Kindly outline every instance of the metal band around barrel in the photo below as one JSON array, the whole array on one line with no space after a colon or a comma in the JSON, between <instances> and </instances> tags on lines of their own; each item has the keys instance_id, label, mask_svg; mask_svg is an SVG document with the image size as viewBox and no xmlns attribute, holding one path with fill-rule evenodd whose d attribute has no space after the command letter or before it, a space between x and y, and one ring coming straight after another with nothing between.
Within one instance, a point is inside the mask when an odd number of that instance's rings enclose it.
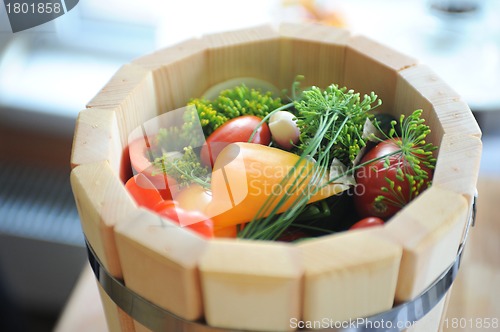
<instances>
[{"instance_id":1,"label":"metal band around barrel","mask_svg":"<svg viewBox=\"0 0 500 332\"><path fill-rule=\"evenodd\" d=\"M467 240L470 227L475 224L477 193L476 192L462 241L455 260L427 289L414 299L400 304L387 311L368 317L353 320L349 322L345 322L340 326L332 323L327 327L318 331L354 332L369 331L401 331L422 318L438 304L448 291L456 277L460 264L463 251ZM114 303L135 320L153 331L213 332L232 331L227 329L211 327L200 321L189 321L179 317L145 299L125 286L123 282L110 275L103 266L87 241L87 247L90 264L98 281L104 290ZM306 328L299 331L310 331Z\"/></svg>"}]
</instances>

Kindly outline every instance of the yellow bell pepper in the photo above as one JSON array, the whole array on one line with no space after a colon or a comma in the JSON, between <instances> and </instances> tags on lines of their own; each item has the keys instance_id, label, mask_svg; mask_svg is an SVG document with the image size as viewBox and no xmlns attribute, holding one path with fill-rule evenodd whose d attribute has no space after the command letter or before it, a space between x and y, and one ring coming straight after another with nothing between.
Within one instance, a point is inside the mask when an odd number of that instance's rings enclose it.
<instances>
[{"instance_id":1,"label":"yellow bell pepper","mask_svg":"<svg viewBox=\"0 0 500 332\"><path fill-rule=\"evenodd\" d=\"M276 198L260 217L268 216L283 196L288 196L287 201L279 207L277 213L282 213L291 207L297 198L308 193L314 193L310 185L314 163L315 162L304 160L289 174L288 180L284 181L289 172L300 159L298 155L282 150L258 144L248 143L234 143L227 146L219 155L214 165L211 184L212 200L207 207L206 214L211 217L216 227L230 226L251 221L270 196L275 196ZM343 191L345 186L330 184L318 191L310 198L309 203L323 199ZM327 181L326 174L324 178L317 182L319 187Z\"/></svg>"},{"instance_id":2,"label":"yellow bell pepper","mask_svg":"<svg viewBox=\"0 0 500 332\"><path fill-rule=\"evenodd\" d=\"M204 213L208 205L212 199L211 192L205 189L198 184L194 183L181 190L173 195L173 199L178 203L178 207L188 211L198 211Z\"/></svg>"}]
</instances>

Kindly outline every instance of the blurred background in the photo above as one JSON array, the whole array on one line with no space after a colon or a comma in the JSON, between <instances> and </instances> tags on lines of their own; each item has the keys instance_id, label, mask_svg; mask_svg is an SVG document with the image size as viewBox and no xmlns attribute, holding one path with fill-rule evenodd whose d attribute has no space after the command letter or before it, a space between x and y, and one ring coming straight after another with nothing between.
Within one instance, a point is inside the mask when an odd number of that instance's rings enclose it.
<instances>
[{"instance_id":1,"label":"blurred background","mask_svg":"<svg viewBox=\"0 0 500 332\"><path fill-rule=\"evenodd\" d=\"M210 33L259 25L310 21L342 27L368 36L414 57L432 68L468 102L483 131L484 150L480 176L487 178L500 178L500 22L500 1L490 0L315 0L232 1L228 0L201 1L123 0L82 0L74 9L55 20L29 30L12 33L4 6L0 6L0 331L52 331L86 261L83 237L69 182L69 163L74 125L77 115L120 66L139 56L190 38Z\"/></svg>"}]
</instances>

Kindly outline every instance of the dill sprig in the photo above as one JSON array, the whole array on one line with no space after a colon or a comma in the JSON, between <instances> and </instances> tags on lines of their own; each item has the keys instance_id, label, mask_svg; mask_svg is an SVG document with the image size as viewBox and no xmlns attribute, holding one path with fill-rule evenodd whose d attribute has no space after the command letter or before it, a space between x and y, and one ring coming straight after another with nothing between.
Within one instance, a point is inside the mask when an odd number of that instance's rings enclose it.
<instances>
[{"instance_id":1,"label":"dill sprig","mask_svg":"<svg viewBox=\"0 0 500 332\"><path fill-rule=\"evenodd\" d=\"M360 94L346 88L346 87L339 88L337 84L332 84L323 91L317 87L313 87L308 90L302 92L302 98L294 103L297 110L297 123L300 129L300 142L297 148L299 154L305 151L315 133L322 128L322 119L331 117L335 118L330 127L326 129L325 133L321 138L320 147L325 147L335 136L335 141L329 151L330 159L336 158L346 165L351 165L360 151L366 144L366 139L362 137L364 125L367 119L374 116L369 112L382 103L373 92L369 95L364 95L362 100ZM316 153L322 153L323 149L319 149Z\"/></svg>"},{"instance_id":2,"label":"dill sprig","mask_svg":"<svg viewBox=\"0 0 500 332\"><path fill-rule=\"evenodd\" d=\"M214 131L226 122L236 117L243 115L254 115L263 118L271 112L282 105L280 98L273 98L272 92L263 93L258 90L249 88L244 85L240 85L230 89L223 90L214 100L200 99L193 99L188 102L187 106L194 106L196 111L189 110L183 113L183 121L181 126L171 126L167 128L161 128L156 135L156 144L159 148L165 150L172 151L181 151L184 147L189 146L198 147L204 143L204 139L201 134L200 125L204 136L207 137Z\"/></svg>"},{"instance_id":3,"label":"dill sprig","mask_svg":"<svg viewBox=\"0 0 500 332\"><path fill-rule=\"evenodd\" d=\"M233 88L224 90L213 100L203 99L193 99L189 101L188 105L193 105L196 107L202 128L205 135L207 137L220 126L229 120L242 115L254 115L263 118L271 112L282 105L281 99L273 97L272 92L262 92L256 89L251 89L243 84Z\"/></svg>"},{"instance_id":4,"label":"dill sprig","mask_svg":"<svg viewBox=\"0 0 500 332\"><path fill-rule=\"evenodd\" d=\"M191 147L198 147L203 145L206 137L230 119L243 115L254 115L264 118L274 110L282 106L281 98L273 98L272 92L262 92L258 90L249 88L243 84L233 88L224 90L213 100L201 99L193 99L188 102L188 106L194 106L196 110L190 109L183 113L182 125L160 128L156 136L155 149L155 163L159 169L173 177L184 187L193 181L206 186L206 175L207 169L200 164L199 160L195 160L196 156ZM181 160L173 161L168 157L170 152L184 150L184 156Z\"/></svg>"},{"instance_id":5,"label":"dill sprig","mask_svg":"<svg viewBox=\"0 0 500 332\"><path fill-rule=\"evenodd\" d=\"M187 105L194 105L198 113L200 123L204 133L207 138L213 131L229 120L229 117L228 117L215 108L212 101L205 99L192 99Z\"/></svg>"},{"instance_id":6,"label":"dill sprig","mask_svg":"<svg viewBox=\"0 0 500 332\"><path fill-rule=\"evenodd\" d=\"M200 129L200 123L206 118L200 118L198 109L188 109L182 113L182 125L173 125L166 127L160 128L155 138L156 139L155 146L162 152L182 151L183 148L188 146L195 147L201 146L205 140L202 132Z\"/></svg>"},{"instance_id":7,"label":"dill sprig","mask_svg":"<svg viewBox=\"0 0 500 332\"><path fill-rule=\"evenodd\" d=\"M334 158L338 158L342 161L347 159L351 165L360 150L366 143L362 136L365 120L371 116L368 112L381 103L374 93L367 95L361 100L358 94L346 88L341 88L333 84L323 91L315 86L302 92L300 99L294 102L297 113L297 123L301 131L300 143L297 148L300 155L299 159L280 183L283 188L288 188L287 193L281 197L270 195L260 208L253 220L240 231L238 236L242 238L265 240L275 240L305 211L309 201L319 190L324 189L331 162ZM291 199L294 200L288 210L280 214L276 212ZM299 85L294 82L292 94L296 96L295 90ZM305 183L305 190L301 189L301 195L296 195L299 188L303 188ZM311 162L312 157L316 162Z\"/></svg>"},{"instance_id":8,"label":"dill sprig","mask_svg":"<svg viewBox=\"0 0 500 332\"><path fill-rule=\"evenodd\" d=\"M169 154L165 153L160 157L156 158L153 163L158 171L162 172L175 179L180 187L185 187L193 183L197 183L205 188L210 188L210 170L206 167L202 166L198 157L191 146L188 146L183 148L184 153L180 157L172 158Z\"/></svg>"},{"instance_id":9,"label":"dill sprig","mask_svg":"<svg viewBox=\"0 0 500 332\"><path fill-rule=\"evenodd\" d=\"M433 155L433 152L438 148L433 143L426 142L426 138L431 131L430 127L425 124L425 119L421 118L423 111L422 109L418 109L407 117L401 114L399 124L401 131L400 140L396 140L397 145L401 148L402 155L407 160L408 164L415 173L418 178L427 178L427 172L421 170L420 163L431 169L435 168L436 159ZM391 121L391 129L387 138L393 139L398 137L397 130L398 123L395 121Z\"/></svg>"},{"instance_id":10,"label":"dill sprig","mask_svg":"<svg viewBox=\"0 0 500 332\"><path fill-rule=\"evenodd\" d=\"M384 137L377 140L390 139L400 148L398 152L390 156L386 156L384 162L384 168L396 167L396 180L400 182L408 181L410 187L410 191L407 196L402 192L402 188L393 180L387 177L385 179L388 185L381 188L385 195L380 195L375 199L375 203L384 203L400 207L402 207L409 201L420 194L420 192L430 186L429 171L435 168L436 160L433 153L438 147L424 140L431 131L429 126L425 125L425 121L421 116L423 111L420 108L407 117L401 115L399 122L391 121L391 128L388 135L384 135ZM401 135L397 136L397 126L399 125L401 129Z\"/></svg>"},{"instance_id":11,"label":"dill sprig","mask_svg":"<svg viewBox=\"0 0 500 332\"><path fill-rule=\"evenodd\" d=\"M262 118L278 107L282 106L280 98L273 98L272 92L267 92L263 93L258 90L249 88L243 84L232 89L222 91L218 97L214 101L214 107L217 109L224 115L231 119L243 115L254 115Z\"/></svg>"}]
</instances>

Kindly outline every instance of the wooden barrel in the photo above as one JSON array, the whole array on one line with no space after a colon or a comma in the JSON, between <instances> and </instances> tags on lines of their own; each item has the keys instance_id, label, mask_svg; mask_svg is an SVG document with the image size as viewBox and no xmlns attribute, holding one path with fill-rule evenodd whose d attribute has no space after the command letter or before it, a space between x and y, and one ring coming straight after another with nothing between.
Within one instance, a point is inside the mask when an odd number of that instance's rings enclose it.
<instances>
[{"instance_id":1,"label":"wooden barrel","mask_svg":"<svg viewBox=\"0 0 500 332\"><path fill-rule=\"evenodd\" d=\"M342 322L387 311L395 305L416 298L453 263L464 234L474 195L481 153L481 132L467 104L428 67L415 59L362 36L352 34L348 31L325 26L284 24L276 28L267 26L212 35L190 40L145 56L123 66L78 116L71 160L71 182L86 239L105 271L146 300L186 321L197 321L201 325L238 330L263 331L293 331L300 323L322 321ZM336 83L362 93L376 92L383 101L382 111L399 116L420 109L432 131L429 140L439 147L433 185L382 227L335 234L296 244L223 239L205 240L180 227L164 227L167 222L155 214L137 206L124 187L124 182L131 173L127 152L128 134L144 122L166 112L185 106L190 98L197 97L216 84L239 77L253 77L280 87L289 87L298 73L305 76L304 85L326 86ZM114 302L102 284L98 283L110 331L146 331L147 325L135 320ZM438 331L446 305L446 295L435 308L409 330ZM175 331L205 331L194 327L186 327Z\"/></svg>"}]
</instances>

